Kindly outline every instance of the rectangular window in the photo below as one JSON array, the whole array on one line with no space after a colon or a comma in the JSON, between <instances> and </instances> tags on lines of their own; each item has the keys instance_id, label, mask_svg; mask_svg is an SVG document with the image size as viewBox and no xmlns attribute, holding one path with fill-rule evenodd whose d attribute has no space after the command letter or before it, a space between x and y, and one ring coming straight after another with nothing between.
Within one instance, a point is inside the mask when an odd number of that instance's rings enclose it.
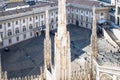
<instances>
[{"instance_id":1,"label":"rectangular window","mask_svg":"<svg viewBox=\"0 0 120 80\"><path fill-rule=\"evenodd\" d=\"M72 19L74 16L74 14L72 14Z\"/></svg>"},{"instance_id":2,"label":"rectangular window","mask_svg":"<svg viewBox=\"0 0 120 80\"><path fill-rule=\"evenodd\" d=\"M86 11L86 14L88 14L88 11Z\"/></svg>"},{"instance_id":3,"label":"rectangular window","mask_svg":"<svg viewBox=\"0 0 120 80\"><path fill-rule=\"evenodd\" d=\"M41 18L43 18L43 15L41 15Z\"/></svg>"},{"instance_id":4,"label":"rectangular window","mask_svg":"<svg viewBox=\"0 0 120 80\"><path fill-rule=\"evenodd\" d=\"M88 17L86 17L86 22L88 22Z\"/></svg>"},{"instance_id":5,"label":"rectangular window","mask_svg":"<svg viewBox=\"0 0 120 80\"><path fill-rule=\"evenodd\" d=\"M81 21L81 26L83 26L83 23Z\"/></svg>"},{"instance_id":6,"label":"rectangular window","mask_svg":"<svg viewBox=\"0 0 120 80\"><path fill-rule=\"evenodd\" d=\"M30 32L30 36L32 36L32 32Z\"/></svg>"},{"instance_id":7,"label":"rectangular window","mask_svg":"<svg viewBox=\"0 0 120 80\"><path fill-rule=\"evenodd\" d=\"M2 25L0 25L0 29L2 29Z\"/></svg>"},{"instance_id":8,"label":"rectangular window","mask_svg":"<svg viewBox=\"0 0 120 80\"><path fill-rule=\"evenodd\" d=\"M11 39L8 40L9 42L10 45L12 42L12 40Z\"/></svg>"},{"instance_id":9,"label":"rectangular window","mask_svg":"<svg viewBox=\"0 0 120 80\"><path fill-rule=\"evenodd\" d=\"M68 20L68 25L70 22L70 20Z\"/></svg>"},{"instance_id":10,"label":"rectangular window","mask_svg":"<svg viewBox=\"0 0 120 80\"><path fill-rule=\"evenodd\" d=\"M8 27L12 26L10 25L12 24L8 23Z\"/></svg>"},{"instance_id":11,"label":"rectangular window","mask_svg":"<svg viewBox=\"0 0 120 80\"><path fill-rule=\"evenodd\" d=\"M32 21L32 20L31 16L29 20Z\"/></svg>"},{"instance_id":12,"label":"rectangular window","mask_svg":"<svg viewBox=\"0 0 120 80\"><path fill-rule=\"evenodd\" d=\"M69 12L69 7L68 10Z\"/></svg>"},{"instance_id":13,"label":"rectangular window","mask_svg":"<svg viewBox=\"0 0 120 80\"><path fill-rule=\"evenodd\" d=\"M118 7L118 15L120 15L120 7Z\"/></svg>"},{"instance_id":14,"label":"rectangular window","mask_svg":"<svg viewBox=\"0 0 120 80\"><path fill-rule=\"evenodd\" d=\"M16 26L18 23L18 21L16 21Z\"/></svg>"},{"instance_id":15,"label":"rectangular window","mask_svg":"<svg viewBox=\"0 0 120 80\"><path fill-rule=\"evenodd\" d=\"M101 16L103 16L103 13L101 13Z\"/></svg>"},{"instance_id":16,"label":"rectangular window","mask_svg":"<svg viewBox=\"0 0 120 80\"><path fill-rule=\"evenodd\" d=\"M36 22L36 27L38 27L38 22Z\"/></svg>"},{"instance_id":17,"label":"rectangular window","mask_svg":"<svg viewBox=\"0 0 120 80\"><path fill-rule=\"evenodd\" d=\"M58 14L57 10L56 13L57 14Z\"/></svg>"},{"instance_id":18,"label":"rectangular window","mask_svg":"<svg viewBox=\"0 0 120 80\"><path fill-rule=\"evenodd\" d=\"M81 14L81 21L83 21L83 16Z\"/></svg>"},{"instance_id":19,"label":"rectangular window","mask_svg":"<svg viewBox=\"0 0 120 80\"><path fill-rule=\"evenodd\" d=\"M86 28L88 28L88 24L86 24Z\"/></svg>"},{"instance_id":20,"label":"rectangular window","mask_svg":"<svg viewBox=\"0 0 120 80\"><path fill-rule=\"evenodd\" d=\"M3 37L3 32L0 32L0 35L2 39Z\"/></svg>"},{"instance_id":21,"label":"rectangular window","mask_svg":"<svg viewBox=\"0 0 120 80\"><path fill-rule=\"evenodd\" d=\"M23 19L23 23L25 23L25 19Z\"/></svg>"},{"instance_id":22,"label":"rectangular window","mask_svg":"<svg viewBox=\"0 0 120 80\"><path fill-rule=\"evenodd\" d=\"M16 41L19 41L19 37L16 37Z\"/></svg>"},{"instance_id":23,"label":"rectangular window","mask_svg":"<svg viewBox=\"0 0 120 80\"><path fill-rule=\"evenodd\" d=\"M53 25L52 24L51 29L53 29Z\"/></svg>"},{"instance_id":24,"label":"rectangular window","mask_svg":"<svg viewBox=\"0 0 120 80\"><path fill-rule=\"evenodd\" d=\"M70 14L68 14L68 17L70 17Z\"/></svg>"},{"instance_id":25,"label":"rectangular window","mask_svg":"<svg viewBox=\"0 0 120 80\"><path fill-rule=\"evenodd\" d=\"M51 16L53 16L53 12L52 11Z\"/></svg>"},{"instance_id":26,"label":"rectangular window","mask_svg":"<svg viewBox=\"0 0 120 80\"><path fill-rule=\"evenodd\" d=\"M41 21L42 26L43 25L43 21Z\"/></svg>"},{"instance_id":27,"label":"rectangular window","mask_svg":"<svg viewBox=\"0 0 120 80\"><path fill-rule=\"evenodd\" d=\"M76 9L76 12L78 12L78 9Z\"/></svg>"},{"instance_id":28,"label":"rectangular window","mask_svg":"<svg viewBox=\"0 0 120 80\"><path fill-rule=\"evenodd\" d=\"M56 17L56 21L58 21L58 17Z\"/></svg>"},{"instance_id":29,"label":"rectangular window","mask_svg":"<svg viewBox=\"0 0 120 80\"><path fill-rule=\"evenodd\" d=\"M83 13L83 10L81 10L81 13Z\"/></svg>"},{"instance_id":30,"label":"rectangular window","mask_svg":"<svg viewBox=\"0 0 120 80\"><path fill-rule=\"evenodd\" d=\"M76 19L78 19L78 14L76 14Z\"/></svg>"},{"instance_id":31,"label":"rectangular window","mask_svg":"<svg viewBox=\"0 0 120 80\"><path fill-rule=\"evenodd\" d=\"M37 15L36 17L36 21L38 19Z\"/></svg>"},{"instance_id":32,"label":"rectangular window","mask_svg":"<svg viewBox=\"0 0 120 80\"><path fill-rule=\"evenodd\" d=\"M23 36L24 40L26 38L26 34L24 34Z\"/></svg>"}]
</instances>

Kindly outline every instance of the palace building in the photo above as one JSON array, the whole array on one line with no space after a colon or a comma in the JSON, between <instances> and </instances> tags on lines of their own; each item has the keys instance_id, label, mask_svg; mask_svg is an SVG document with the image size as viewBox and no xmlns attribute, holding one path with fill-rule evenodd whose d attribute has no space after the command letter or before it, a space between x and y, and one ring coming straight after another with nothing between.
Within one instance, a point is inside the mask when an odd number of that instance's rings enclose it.
<instances>
[{"instance_id":1,"label":"palace building","mask_svg":"<svg viewBox=\"0 0 120 80\"><path fill-rule=\"evenodd\" d=\"M31 6L27 6L25 7L25 5L17 7L14 6L15 5L14 3L20 4L22 5L22 3L20 2L14 2L13 5L11 2L10 6L11 5L15 7L16 8L10 8L8 7L9 10L7 11L1 11L0 14L0 31L2 42L2 46L0 47L6 47L20 42L33 37L37 35L40 35L41 31L45 29L45 8L49 6L50 6L49 10L50 24L50 30L53 30L57 28L58 24L58 7L56 2L54 3L48 3L40 2L35 4L37 5ZM90 29L91 29L92 23L92 6L95 5L97 9L97 21L102 20L107 20L108 18L108 7L101 7L97 1L87 1L79 0L71 1L73 0L68 0L66 5L67 9L66 8L67 14L66 13L67 20L67 24L76 24L76 25ZM24 6L25 8L23 8ZM11 9L13 10L10 10Z\"/></svg>"}]
</instances>

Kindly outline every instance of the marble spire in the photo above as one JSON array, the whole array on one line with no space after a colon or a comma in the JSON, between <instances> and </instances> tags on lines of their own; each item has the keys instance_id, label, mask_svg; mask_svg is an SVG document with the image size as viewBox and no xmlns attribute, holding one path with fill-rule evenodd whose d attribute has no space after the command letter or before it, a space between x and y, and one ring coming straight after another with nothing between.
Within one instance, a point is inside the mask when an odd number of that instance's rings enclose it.
<instances>
[{"instance_id":1,"label":"marble spire","mask_svg":"<svg viewBox=\"0 0 120 80\"><path fill-rule=\"evenodd\" d=\"M98 52L98 48L97 45L98 47L97 40L97 28L96 24L97 26L96 21L96 12L95 14L96 9L94 5L93 10L93 24L91 38L91 42L92 50L92 54L96 59L97 57Z\"/></svg>"},{"instance_id":2,"label":"marble spire","mask_svg":"<svg viewBox=\"0 0 120 80\"><path fill-rule=\"evenodd\" d=\"M64 35L66 32L66 0L58 0L58 33L59 37L63 37L61 36Z\"/></svg>"},{"instance_id":3,"label":"marble spire","mask_svg":"<svg viewBox=\"0 0 120 80\"><path fill-rule=\"evenodd\" d=\"M55 80L71 80L71 59L70 44L70 36L68 30L67 32L66 21L66 0L58 0L58 29L56 35L55 33L55 38L54 42L55 40L54 46L55 44L54 48L55 47L54 51L55 49L55 55L54 53L55 57L54 61L55 63Z\"/></svg>"},{"instance_id":4,"label":"marble spire","mask_svg":"<svg viewBox=\"0 0 120 80\"><path fill-rule=\"evenodd\" d=\"M45 68L49 69L51 66L51 40L49 34L49 18L48 7L46 10L46 30L44 42L44 62Z\"/></svg>"}]
</instances>

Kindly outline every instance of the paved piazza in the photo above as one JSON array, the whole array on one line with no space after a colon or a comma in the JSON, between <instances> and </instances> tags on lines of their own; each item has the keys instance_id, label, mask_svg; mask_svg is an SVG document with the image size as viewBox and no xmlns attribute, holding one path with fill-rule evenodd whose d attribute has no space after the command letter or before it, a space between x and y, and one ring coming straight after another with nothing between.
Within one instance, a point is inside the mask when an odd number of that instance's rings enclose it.
<instances>
[{"instance_id":1,"label":"paved piazza","mask_svg":"<svg viewBox=\"0 0 120 80\"><path fill-rule=\"evenodd\" d=\"M0 51L2 52L2 69L3 71L7 71L8 73L8 77L10 78L14 76L15 77L21 76L25 76L35 74L39 74L40 70L39 67L43 66L44 65L43 61L44 63L44 54L43 56L44 51L43 51L44 34L41 34L39 37L35 37L33 38L22 42L9 47L10 51L8 52L3 51L5 50ZM91 31L87 29L80 27L78 27L71 25L68 27L69 32L70 30L71 46L71 53L72 57L71 55L72 61L72 67L74 67L74 62L76 58L77 58L84 53L86 52L83 50L81 50L90 44L90 37ZM51 35L52 43L52 54L54 53L53 50L54 52L53 48L54 49L53 45L55 44L53 44L54 38L54 33L53 31ZM53 54L52 59L54 59L54 55Z\"/></svg>"}]
</instances>

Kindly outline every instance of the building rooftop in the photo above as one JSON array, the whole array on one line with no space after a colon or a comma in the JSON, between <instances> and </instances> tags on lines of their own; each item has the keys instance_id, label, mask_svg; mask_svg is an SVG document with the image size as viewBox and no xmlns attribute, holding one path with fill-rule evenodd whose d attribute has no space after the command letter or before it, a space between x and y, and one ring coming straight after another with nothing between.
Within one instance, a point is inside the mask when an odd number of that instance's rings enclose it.
<instances>
[{"instance_id":1,"label":"building rooftop","mask_svg":"<svg viewBox=\"0 0 120 80\"><path fill-rule=\"evenodd\" d=\"M94 6L99 7L99 2L97 1L83 0L67 0L68 3L73 3L83 5L90 6Z\"/></svg>"},{"instance_id":2,"label":"building rooftop","mask_svg":"<svg viewBox=\"0 0 120 80\"><path fill-rule=\"evenodd\" d=\"M6 8L11 8L19 6L23 6L28 5L26 2L22 1L18 2L14 2L6 3L5 9Z\"/></svg>"},{"instance_id":3,"label":"building rooftop","mask_svg":"<svg viewBox=\"0 0 120 80\"><path fill-rule=\"evenodd\" d=\"M98 42L99 46L98 44L99 49L99 53L98 57L99 57L98 59L98 63L105 66L111 66L112 65L120 67L120 58L119 60L120 56L120 52L118 50L118 48L117 48L109 42L107 40L103 39L99 39Z\"/></svg>"},{"instance_id":4,"label":"building rooftop","mask_svg":"<svg viewBox=\"0 0 120 80\"><path fill-rule=\"evenodd\" d=\"M14 14L23 13L28 11L32 11L34 9L32 8L42 7L50 5L57 5L57 2L53 3L43 2L37 2L36 5L35 5L25 8L18 9L6 11L1 10L0 15L0 16L4 16ZM83 5L88 6L92 6L90 7L94 6L98 7L99 6L99 2L95 1L83 0L85 1L81 0L67 0L67 3L71 3ZM5 6L9 8L12 7L20 6L27 5L27 3L23 2L12 2L14 3L9 3ZM18 4L19 4L19 5L18 6Z\"/></svg>"},{"instance_id":5,"label":"building rooftop","mask_svg":"<svg viewBox=\"0 0 120 80\"><path fill-rule=\"evenodd\" d=\"M33 6L25 8L16 9L14 10L4 11L0 12L0 16L5 16L15 14L21 13L28 12L33 10L33 8L46 6L50 4L48 3L41 3L37 4Z\"/></svg>"},{"instance_id":6,"label":"building rooftop","mask_svg":"<svg viewBox=\"0 0 120 80\"><path fill-rule=\"evenodd\" d=\"M86 0L66 0L67 3L72 3L77 4L90 6L94 6L98 7L99 5L99 1ZM57 0L53 0L51 1L58 2L58 0Z\"/></svg>"}]
</instances>

